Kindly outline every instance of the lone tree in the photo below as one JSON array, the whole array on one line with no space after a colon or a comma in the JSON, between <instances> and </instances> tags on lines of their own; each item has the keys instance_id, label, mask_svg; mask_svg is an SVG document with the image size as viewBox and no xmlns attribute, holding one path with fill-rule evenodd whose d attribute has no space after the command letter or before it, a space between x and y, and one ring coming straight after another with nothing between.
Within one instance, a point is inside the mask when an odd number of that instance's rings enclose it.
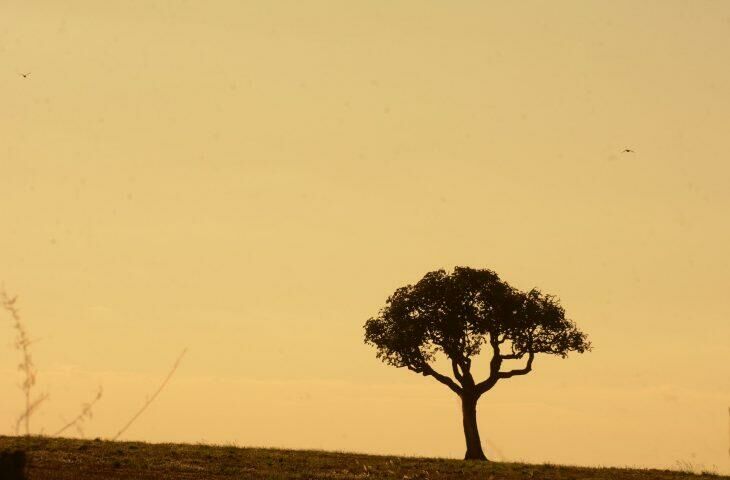
<instances>
[{"instance_id":1,"label":"lone tree","mask_svg":"<svg viewBox=\"0 0 730 480\"><path fill-rule=\"evenodd\" d=\"M543 294L537 288L526 292L519 291L503 281L491 270L456 267L452 273L440 270L427 273L418 283L399 288L389 297L377 317L371 318L365 323L365 342L377 347L377 357L391 366L403 367L426 376L431 376L451 389L461 398L466 449L465 459L487 460L481 446L476 417L476 405L480 396L494 387L498 381L531 372L536 353L554 354L565 358L570 350L582 353L592 348L585 334L578 330L573 322L565 318L565 312L555 296ZM471 373L472 357L477 356L486 344L492 349L488 378L477 383ZM438 352L442 352L450 361L454 378L436 371L432 364ZM523 359L527 360L521 368L503 370L504 361Z\"/></svg>"}]
</instances>

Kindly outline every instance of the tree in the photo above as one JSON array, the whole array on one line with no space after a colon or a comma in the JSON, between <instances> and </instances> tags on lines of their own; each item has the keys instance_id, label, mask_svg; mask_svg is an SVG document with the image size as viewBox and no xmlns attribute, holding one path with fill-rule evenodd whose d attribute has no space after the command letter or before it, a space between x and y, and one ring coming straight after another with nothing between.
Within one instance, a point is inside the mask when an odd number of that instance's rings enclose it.
<instances>
[{"instance_id":1,"label":"tree","mask_svg":"<svg viewBox=\"0 0 730 480\"><path fill-rule=\"evenodd\" d=\"M397 289L388 299L378 315L365 323L365 343L377 347L377 357L387 364L432 377L452 390L461 398L466 450L465 459L487 460L482 449L477 425L476 410L478 399L502 380L532 372L535 355L539 353L556 355L565 358L570 351L582 353L591 349L586 335L578 330L573 322L565 318L565 311L555 296L544 294L538 289L522 292L503 281L492 270L456 267L452 273L440 270L427 273L418 283ZM479 383L471 373L472 359L486 346L492 350L488 377ZM433 363L438 352L450 359L453 377L435 371ZM503 369L505 361L522 360L521 368Z\"/></svg>"}]
</instances>

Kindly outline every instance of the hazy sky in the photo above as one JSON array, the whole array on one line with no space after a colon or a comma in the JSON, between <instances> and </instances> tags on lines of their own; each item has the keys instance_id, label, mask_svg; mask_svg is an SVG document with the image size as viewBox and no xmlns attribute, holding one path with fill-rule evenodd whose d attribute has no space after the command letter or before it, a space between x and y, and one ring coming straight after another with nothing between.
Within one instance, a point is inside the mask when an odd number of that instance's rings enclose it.
<instances>
[{"instance_id":1,"label":"hazy sky","mask_svg":"<svg viewBox=\"0 0 730 480\"><path fill-rule=\"evenodd\" d=\"M427 271L461 265L492 269L518 288L538 287L559 296L570 317L590 336L595 351L563 360L537 357L532 374L504 381L479 401L479 424L489 457L577 464L668 466L684 461L727 472L730 393L730 219L730 135L730 3L723 1L525 1L521 2L353 1L0 1L0 280L19 300L39 371L38 390L52 396L33 419L32 430L50 433L76 414L101 383L106 391L84 435L111 437L155 388L183 347L191 348L168 388L126 434L126 439L315 448L412 455L463 456L464 443L457 397L437 381L383 365L363 342L363 326L396 287L417 281ZM9 433L23 405L10 319L0 316L0 433Z\"/></svg>"}]
</instances>

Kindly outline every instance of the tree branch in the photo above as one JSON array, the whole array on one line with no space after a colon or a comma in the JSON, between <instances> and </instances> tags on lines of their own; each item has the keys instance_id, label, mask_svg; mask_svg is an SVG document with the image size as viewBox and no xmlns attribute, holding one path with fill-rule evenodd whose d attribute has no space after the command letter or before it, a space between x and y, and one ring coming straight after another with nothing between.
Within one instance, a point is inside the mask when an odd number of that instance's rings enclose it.
<instances>
[{"instance_id":1,"label":"tree branch","mask_svg":"<svg viewBox=\"0 0 730 480\"><path fill-rule=\"evenodd\" d=\"M532 365L534 358L534 353L529 351L529 354L526 366L522 369L516 369L506 372L498 372L499 379L509 378L513 376L520 375L524 375L528 373L532 370Z\"/></svg>"},{"instance_id":2,"label":"tree branch","mask_svg":"<svg viewBox=\"0 0 730 480\"><path fill-rule=\"evenodd\" d=\"M452 370L456 379L460 382L462 382L463 378L462 374L459 371L459 366L457 362L457 361L452 359Z\"/></svg>"},{"instance_id":3,"label":"tree branch","mask_svg":"<svg viewBox=\"0 0 730 480\"><path fill-rule=\"evenodd\" d=\"M501 359L504 360L519 359L523 357L525 355L522 353L518 354L515 354L501 355Z\"/></svg>"},{"instance_id":4,"label":"tree branch","mask_svg":"<svg viewBox=\"0 0 730 480\"><path fill-rule=\"evenodd\" d=\"M433 376L437 380L447 386L453 391L461 396L462 388L458 385L449 377L445 375L439 373L432 368L428 363L424 362L420 372L425 376Z\"/></svg>"},{"instance_id":5,"label":"tree branch","mask_svg":"<svg viewBox=\"0 0 730 480\"><path fill-rule=\"evenodd\" d=\"M490 343L493 349L493 356L490 362L490 377L496 377L500 369L503 357L500 352L500 343L497 338L493 338L490 334Z\"/></svg>"},{"instance_id":6,"label":"tree branch","mask_svg":"<svg viewBox=\"0 0 730 480\"><path fill-rule=\"evenodd\" d=\"M502 362L503 357L500 353L500 340L495 336L490 334L490 341L493 351L493 356L490 362L490 374L488 378L475 386L478 394L480 395L491 389L496 384L499 379L499 372Z\"/></svg>"}]
</instances>

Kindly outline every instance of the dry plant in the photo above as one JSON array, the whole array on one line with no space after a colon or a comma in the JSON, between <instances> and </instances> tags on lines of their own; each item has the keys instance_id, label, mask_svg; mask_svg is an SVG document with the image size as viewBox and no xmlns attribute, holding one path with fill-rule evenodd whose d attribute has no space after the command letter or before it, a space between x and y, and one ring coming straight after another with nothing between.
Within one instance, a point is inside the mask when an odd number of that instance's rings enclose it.
<instances>
[{"instance_id":1,"label":"dry plant","mask_svg":"<svg viewBox=\"0 0 730 480\"><path fill-rule=\"evenodd\" d=\"M501 450L496 445L492 440L486 440L485 438L485 445L489 446L488 450L490 450L494 452L497 456L499 461L503 461L504 462L508 461L506 457Z\"/></svg>"},{"instance_id":2,"label":"dry plant","mask_svg":"<svg viewBox=\"0 0 730 480\"><path fill-rule=\"evenodd\" d=\"M19 434L21 425L24 425L25 435L30 436L30 418L42 403L49 398L49 393L44 393L32 400L32 389L36 385L37 375L37 370L33 362L30 347L33 342L30 337L20 315L20 311L16 304L18 296L9 297L4 286L0 286L0 302L2 306L9 314L13 322L13 327L16 332L15 348L21 352L22 360L18 367L25 377L20 385L25 398L25 408L21 415L16 419L15 428L15 435ZM84 403L80 414L53 435L57 435L74 425L81 434L83 421L92 418L92 406L102 397L102 390L101 385L96 396L90 403Z\"/></svg>"},{"instance_id":3,"label":"dry plant","mask_svg":"<svg viewBox=\"0 0 730 480\"><path fill-rule=\"evenodd\" d=\"M32 390L36 383L37 371L33 362L30 349L32 342L22 321L18 307L16 306L17 296L10 298L4 288L0 286L0 302L2 306L10 315L13 322L13 327L16 331L15 348L21 352L22 360L18 367L24 376L23 382L20 386L23 392L25 399L25 411L16 419L15 431L16 435L19 433L21 424L24 424L26 437L30 435L30 418L33 414L44 401L48 399L49 395L44 393L32 400Z\"/></svg>"},{"instance_id":4,"label":"dry plant","mask_svg":"<svg viewBox=\"0 0 730 480\"><path fill-rule=\"evenodd\" d=\"M117 440L136 420L147 408L151 404L164 388L171 378L177 369L183 357L187 351L185 347L174 363L170 371L161 384L151 397L148 398L143 405L137 412L117 433L112 439L112 441Z\"/></svg>"},{"instance_id":5,"label":"dry plant","mask_svg":"<svg viewBox=\"0 0 730 480\"><path fill-rule=\"evenodd\" d=\"M15 348L21 352L22 360L18 368L25 376L20 386L25 398L25 408L22 414L16 419L15 428L15 433L19 435L20 427L24 424L25 436L30 436L30 418L42 403L50 397L46 392L32 399L32 391L37 379L37 370L33 362L30 347L33 342L30 338L27 330L21 318L19 309L16 304L17 296L10 297L5 290L4 286L0 285L0 306L8 312L13 322L13 327L16 331ZM112 440L115 440L125 432L149 406L163 390L177 369L183 357L187 351L186 347L177 358L168 374L154 393L146 401L130 420L119 430ZM92 407L101 399L103 392L101 385L95 397L89 402L82 404L81 412L52 435L57 436L73 426L83 436L83 423L93 417Z\"/></svg>"},{"instance_id":6,"label":"dry plant","mask_svg":"<svg viewBox=\"0 0 730 480\"><path fill-rule=\"evenodd\" d=\"M83 436L83 425L84 421L93 418L92 407L101 399L103 391L102 387L100 385L96 397L90 402L82 404L82 409L79 415L65 425L53 434L53 436L58 436L70 427L75 427L78 433Z\"/></svg>"}]
</instances>

